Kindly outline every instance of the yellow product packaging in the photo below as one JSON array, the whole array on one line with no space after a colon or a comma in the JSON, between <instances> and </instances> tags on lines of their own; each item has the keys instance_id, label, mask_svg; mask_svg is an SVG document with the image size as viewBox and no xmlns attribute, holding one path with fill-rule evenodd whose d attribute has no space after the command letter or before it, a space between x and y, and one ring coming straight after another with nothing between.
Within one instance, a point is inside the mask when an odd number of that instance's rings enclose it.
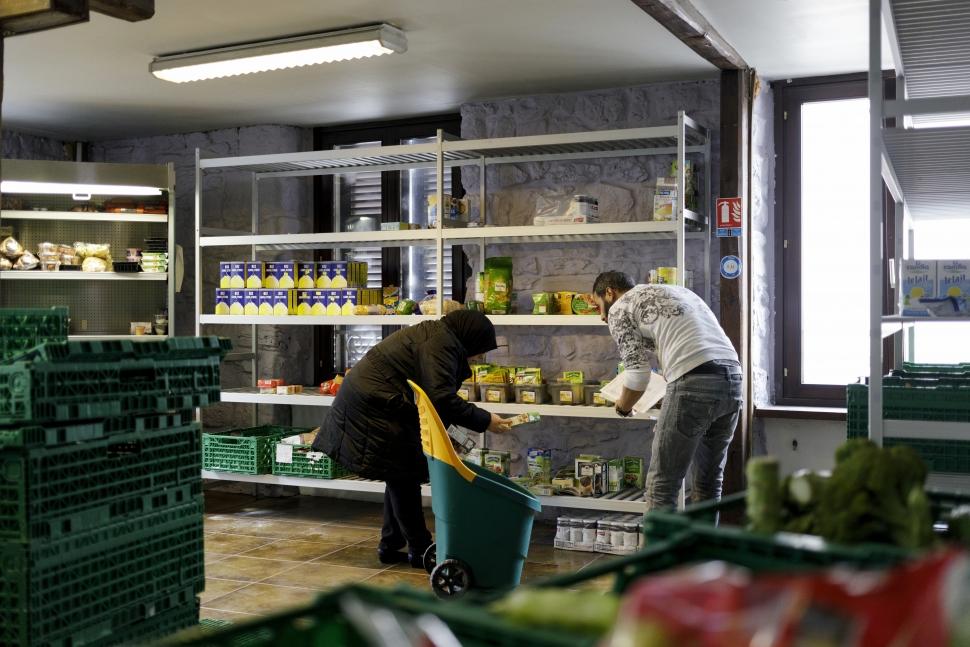
<instances>
[{"instance_id":1,"label":"yellow product packaging","mask_svg":"<svg viewBox=\"0 0 970 647\"><path fill-rule=\"evenodd\" d=\"M244 263L245 279L245 287L248 289L259 289L264 288L265 266L264 262L257 262L253 261Z\"/></svg>"},{"instance_id":2,"label":"yellow product packaging","mask_svg":"<svg viewBox=\"0 0 970 647\"><path fill-rule=\"evenodd\" d=\"M341 290L341 315L354 315L354 309L358 304L359 296L359 290L354 288Z\"/></svg>"},{"instance_id":3,"label":"yellow product packaging","mask_svg":"<svg viewBox=\"0 0 970 647\"><path fill-rule=\"evenodd\" d=\"M387 286L383 288L383 306L393 309L396 309L401 299L401 295L400 288L396 286Z\"/></svg>"},{"instance_id":4,"label":"yellow product packaging","mask_svg":"<svg viewBox=\"0 0 970 647\"><path fill-rule=\"evenodd\" d=\"M245 312L245 290L239 289L237 290L229 290L229 315L243 315Z\"/></svg>"},{"instance_id":5,"label":"yellow product packaging","mask_svg":"<svg viewBox=\"0 0 970 647\"><path fill-rule=\"evenodd\" d=\"M215 315L226 315L230 314L230 291L226 289L215 289Z\"/></svg>"},{"instance_id":6,"label":"yellow product packaging","mask_svg":"<svg viewBox=\"0 0 970 647\"><path fill-rule=\"evenodd\" d=\"M274 314L273 297L273 291L271 290L263 289L258 291L259 315L264 316L270 316Z\"/></svg>"},{"instance_id":7,"label":"yellow product packaging","mask_svg":"<svg viewBox=\"0 0 970 647\"><path fill-rule=\"evenodd\" d=\"M970 296L970 260L942 260L937 262L937 275L939 286L937 293L939 297L965 297Z\"/></svg>"},{"instance_id":8,"label":"yellow product packaging","mask_svg":"<svg viewBox=\"0 0 970 647\"><path fill-rule=\"evenodd\" d=\"M486 313L497 315L507 314L511 313L513 285L513 266L511 257L494 257L485 259L484 305Z\"/></svg>"},{"instance_id":9,"label":"yellow product packaging","mask_svg":"<svg viewBox=\"0 0 970 647\"><path fill-rule=\"evenodd\" d=\"M241 262L220 262L220 288L245 288L244 269L245 265Z\"/></svg>"},{"instance_id":10,"label":"yellow product packaging","mask_svg":"<svg viewBox=\"0 0 970 647\"><path fill-rule=\"evenodd\" d=\"M509 371L506 367L490 366L485 371L483 375L480 371L478 378L478 383L495 384L506 384L510 383Z\"/></svg>"},{"instance_id":11,"label":"yellow product packaging","mask_svg":"<svg viewBox=\"0 0 970 647\"><path fill-rule=\"evenodd\" d=\"M327 316L338 316L342 314L341 294L341 290L335 289L330 289L325 291L326 293L327 307Z\"/></svg>"},{"instance_id":12,"label":"yellow product packaging","mask_svg":"<svg viewBox=\"0 0 970 647\"><path fill-rule=\"evenodd\" d=\"M273 289L291 289L296 287L296 263L292 261L286 261L284 262L270 262L266 263L264 286Z\"/></svg>"},{"instance_id":13,"label":"yellow product packaging","mask_svg":"<svg viewBox=\"0 0 970 647\"><path fill-rule=\"evenodd\" d=\"M330 260L325 262L316 262L316 276L315 287L321 289L329 289L331 285L330 273L331 269L331 264Z\"/></svg>"},{"instance_id":14,"label":"yellow product packaging","mask_svg":"<svg viewBox=\"0 0 970 647\"><path fill-rule=\"evenodd\" d=\"M564 371L562 375L561 382L567 382L573 384L584 384L584 373L581 371Z\"/></svg>"},{"instance_id":15,"label":"yellow product packaging","mask_svg":"<svg viewBox=\"0 0 970 647\"><path fill-rule=\"evenodd\" d=\"M312 289L316 287L316 262L298 262L296 267L297 277L297 283L296 287L300 289Z\"/></svg>"},{"instance_id":16,"label":"yellow product packaging","mask_svg":"<svg viewBox=\"0 0 970 647\"><path fill-rule=\"evenodd\" d=\"M244 315L254 316L259 314L259 290L251 289L247 289L243 291L244 293Z\"/></svg>"},{"instance_id":17,"label":"yellow product packaging","mask_svg":"<svg viewBox=\"0 0 970 647\"><path fill-rule=\"evenodd\" d=\"M312 313L312 290L297 290L297 294L296 298L297 304L297 310L296 314L300 316L310 316Z\"/></svg>"},{"instance_id":18,"label":"yellow product packaging","mask_svg":"<svg viewBox=\"0 0 970 647\"><path fill-rule=\"evenodd\" d=\"M541 368L520 368L516 370L514 383L517 385L536 385L542 383Z\"/></svg>"},{"instance_id":19,"label":"yellow product packaging","mask_svg":"<svg viewBox=\"0 0 970 647\"><path fill-rule=\"evenodd\" d=\"M348 287L366 287L368 282L368 263L364 262L349 262L348 266L347 281Z\"/></svg>"},{"instance_id":20,"label":"yellow product packaging","mask_svg":"<svg viewBox=\"0 0 970 647\"><path fill-rule=\"evenodd\" d=\"M348 261L334 261L330 263L329 273L330 281L330 288L335 289L340 289L347 288L349 284L347 279L348 265Z\"/></svg>"},{"instance_id":21,"label":"yellow product packaging","mask_svg":"<svg viewBox=\"0 0 970 647\"><path fill-rule=\"evenodd\" d=\"M296 313L296 290L278 290L270 290L272 295L273 311L273 316L284 316Z\"/></svg>"},{"instance_id":22,"label":"yellow product packaging","mask_svg":"<svg viewBox=\"0 0 970 647\"><path fill-rule=\"evenodd\" d=\"M556 307L558 314L573 314L572 305L573 298L577 294L574 292L562 291L557 293L556 294Z\"/></svg>"},{"instance_id":23,"label":"yellow product packaging","mask_svg":"<svg viewBox=\"0 0 970 647\"><path fill-rule=\"evenodd\" d=\"M486 374L488 369L491 368L491 364L471 364L470 367L472 374L472 376L469 381L478 383L481 379Z\"/></svg>"},{"instance_id":24,"label":"yellow product packaging","mask_svg":"<svg viewBox=\"0 0 970 647\"><path fill-rule=\"evenodd\" d=\"M311 294L311 314L315 316L323 316L327 314L327 299L326 290L318 289L310 290Z\"/></svg>"},{"instance_id":25,"label":"yellow product packaging","mask_svg":"<svg viewBox=\"0 0 970 647\"><path fill-rule=\"evenodd\" d=\"M657 270L657 279L660 284L676 285L678 281L677 271L677 267L659 267Z\"/></svg>"}]
</instances>

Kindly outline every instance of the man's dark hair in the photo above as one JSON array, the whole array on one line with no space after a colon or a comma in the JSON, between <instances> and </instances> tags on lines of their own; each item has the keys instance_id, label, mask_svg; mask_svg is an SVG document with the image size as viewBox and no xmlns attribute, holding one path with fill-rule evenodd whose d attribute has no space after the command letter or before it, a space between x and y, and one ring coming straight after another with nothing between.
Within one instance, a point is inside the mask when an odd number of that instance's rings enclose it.
<instances>
[{"instance_id":1,"label":"man's dark hair","mask_svg":"<svg viewBox=\"0 0 970 647\"><path fill-rule=\"evenodd\" d=\"M616 271L609 271L601 273L595 280L593 287L593 293L600 297L604 296L607 289L612 288L620 292L625 292L633 288L635 284L632 278L628 275L622 272Z\"/></svg>"}]
</instances>

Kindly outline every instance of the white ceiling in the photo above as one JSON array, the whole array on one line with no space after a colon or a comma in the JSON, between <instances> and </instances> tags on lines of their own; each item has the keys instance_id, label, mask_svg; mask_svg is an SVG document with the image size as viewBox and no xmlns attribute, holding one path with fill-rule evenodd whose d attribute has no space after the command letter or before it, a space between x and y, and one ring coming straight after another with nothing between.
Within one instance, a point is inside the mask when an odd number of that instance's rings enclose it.
<instances>
[{"instance_id":1,"label":"white ceiling","mask_svg":"<svg viewBox=\"0 0 970 647\"><path fill-rule=\"evenodd\" d=\"M154 18L133 24L94 14L89 23L7 39L3 112L4 127L66 138L88 140L193 131L252 124L326 125L446 112L471 99L621 86L659 80L702 78L717 75L715 70L628 0L188 0L157 0ZM194 83L174 84L154 79L147 68L155 55L376 22L389 22L404 29L409 43L406 54Z\"/></svg>"},{"instance_id":2,"label":"white ceiling","mask_svg":"<svg viewBox=\"0 0 970 647\"><path fill-rule=\"evenodd\" d=\"M867 71L868 67L868 0L691 0L713 26L763 78L771 80ZM886 53L883 58L884 70L891 66L891 57Z\"/></svg>"}]
</instances>

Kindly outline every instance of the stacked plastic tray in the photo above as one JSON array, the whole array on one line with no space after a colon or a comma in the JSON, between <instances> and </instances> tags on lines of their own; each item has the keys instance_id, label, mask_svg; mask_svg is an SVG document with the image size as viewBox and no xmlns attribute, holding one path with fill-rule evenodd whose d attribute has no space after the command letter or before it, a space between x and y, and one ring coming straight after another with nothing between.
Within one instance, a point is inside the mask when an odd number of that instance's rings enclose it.
<instances>
[{"instance_id":1,"label":"stacked plastic tray","mask_svg":"<svg viewBox=\"0 0 970 647\"><path fill-rule=\"evenodd\" d=\"M970 364L934 365L907 363L883 379L883 418L916 421L934 421L970 423ZM902 444L912 446L927 463L932 472L970 474L970 440L934 440L899 438L884 438L884 445L888 447ZM849 438L862 438L868 436L868 385L855 384L847 386L847 434Z\"/></svg>"},{"instance_id":2,"label":"stacked plastic tray","mask_svg":"<svg viewBox=\"0 0 970 647\"><path fill-rule=\"evenodd\" d=\"M204 585L201 433L191 408L218 401L220 360L229 345L217 338L175 338L149 341L72 342L49 341L7 358L0 368L0 644L37 645L105 645L146 641L198 622L198 596ZM30 312L19 310L21 322Z\"/></svg>"}]
</instances>

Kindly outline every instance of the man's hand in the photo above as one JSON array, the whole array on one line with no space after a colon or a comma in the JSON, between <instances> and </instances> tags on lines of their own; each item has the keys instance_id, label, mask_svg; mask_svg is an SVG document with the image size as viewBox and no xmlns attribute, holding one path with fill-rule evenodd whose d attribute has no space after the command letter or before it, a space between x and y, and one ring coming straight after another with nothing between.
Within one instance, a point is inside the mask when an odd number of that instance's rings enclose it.
<instances>
[{"instance_id":1,"label":"man's hand","mask_svg":"<svg viewBox=\"0 0 970 647\"><path fill-rule=\"evenodd\" d=\"M491 413L491 421L487 430L494 433L506 433L511 431L511 425L512 419L507 418L503 418L494 413Z\"/></svg>"}]
</instances>

